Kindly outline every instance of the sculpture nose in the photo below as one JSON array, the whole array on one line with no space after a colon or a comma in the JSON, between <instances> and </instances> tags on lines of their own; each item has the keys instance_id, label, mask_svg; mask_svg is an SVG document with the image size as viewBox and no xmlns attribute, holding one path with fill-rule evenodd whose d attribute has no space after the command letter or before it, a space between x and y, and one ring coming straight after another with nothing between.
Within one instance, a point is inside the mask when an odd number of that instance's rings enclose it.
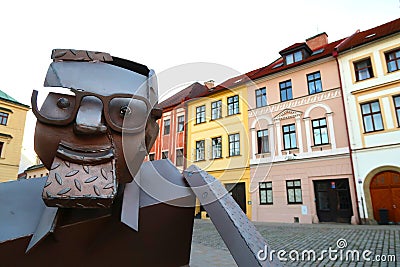
<instances>
[{"instance_id":1,"label":"sculpture nose","mask_svg":"<svg viewBox=\"0 0 400 267\"><path fill-rule=\"evenodd\" d=\"M101 134L106 132L107 128L105 124L104 125L102 119L103 105L101 100L96 97L92 96L87 96L82 99L75 121L74 130L77 134L83 134L87 135L92 134Z\"/></svg>"}]
</instances>

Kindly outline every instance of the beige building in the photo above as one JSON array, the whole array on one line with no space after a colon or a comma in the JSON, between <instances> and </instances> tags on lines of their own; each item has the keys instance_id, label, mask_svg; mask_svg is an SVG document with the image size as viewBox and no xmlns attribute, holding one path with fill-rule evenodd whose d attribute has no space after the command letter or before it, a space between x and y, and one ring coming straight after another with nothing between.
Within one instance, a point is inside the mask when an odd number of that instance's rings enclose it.
<instances>
[{"instance_id":1,"label":"beige building","mask_svg":"<svg viewBox=\"0 0 400 267\"><path fill-rule=\"evenodd\" d=\"M20 103L16 100L2 91L0 89L0 182L12 180L16 180L18 176L18 172L21 155L22 144L27 111L29 110L29 106Z\"/></svg>"},{"instance_id":2,"label":"beige building","mask_svg":"<svg viewBox=\"0 0 400 267\"><path fill-rule=\"evenodd\" d=\"M345 124L345 118L338 67L332 53L341 40L328 44L327 34L323 33L308 39L302 43L297 43L281 51L279 59L267 66L247 74L252 83L247 82L248 90L250 149L252 220L257 221L297 223L337 222L357 223L358 219L355 188L350 159L348 139Z\"/></svg>"}]
</instances>

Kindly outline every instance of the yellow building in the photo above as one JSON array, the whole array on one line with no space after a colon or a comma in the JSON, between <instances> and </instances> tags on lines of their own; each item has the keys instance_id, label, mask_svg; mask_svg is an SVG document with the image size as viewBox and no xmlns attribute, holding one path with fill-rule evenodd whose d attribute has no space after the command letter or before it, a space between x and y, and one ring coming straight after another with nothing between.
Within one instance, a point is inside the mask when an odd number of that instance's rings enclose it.
<instances>
[{"instance_id":1,"label":"yellow building","mask_svg":"<svg viewBox=\"0 0 400 267\"><path fill-rule=\"evenodd\" d=\"M27 111L29 110L29 106L20 103L16 100L2 91L0 89L0 182L8 181L17 179L22 146L25 123Z\"/></svg>"},{"instance_id":2,"label":"yellow building","mask_svg":"<svg viewBox=\"0 0 400 267\"><path fill-rule=\"evenodd\" d=\"M49 171L46 168L42 163L28 167L25 171L25 177L26 179L35 178L46 176L48 176Z\"/></svg>"},{"instance_id":3,"label":"yellow building","mask_svg":"<svg viewBox=\"0 0 400 267\"><path fill-rule=\"evenodd\" d=\"M223 84L231 83L231 79L225 83L210 90L205 96L192 100L187 103L188 122L187 127L187 166L194 164L206 171L221 181L242 209L251 220L250 183L249 154L248 121L247 88L241 87L231 89L226 89ZM198 214L200 207L196 211Z\"/></svg>"}]
</instances>

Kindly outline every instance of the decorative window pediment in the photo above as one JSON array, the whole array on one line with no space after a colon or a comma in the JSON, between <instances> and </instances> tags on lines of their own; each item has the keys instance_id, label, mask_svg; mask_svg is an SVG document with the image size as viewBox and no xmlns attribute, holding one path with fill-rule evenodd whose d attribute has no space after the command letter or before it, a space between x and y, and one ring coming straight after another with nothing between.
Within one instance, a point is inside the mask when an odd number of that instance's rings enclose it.
<instances>
[{"instance_id":1,"label":"decorative window pediment","mask_svg":"<svg viewBox=\"0 0 400 267\"><path fill-rule=\"evenodd\" d=\"M274 120L284 120L286 119L300 117L302 114L302 112L290 109L286 109L274 117Z\"/></svg>"}]
</instances>

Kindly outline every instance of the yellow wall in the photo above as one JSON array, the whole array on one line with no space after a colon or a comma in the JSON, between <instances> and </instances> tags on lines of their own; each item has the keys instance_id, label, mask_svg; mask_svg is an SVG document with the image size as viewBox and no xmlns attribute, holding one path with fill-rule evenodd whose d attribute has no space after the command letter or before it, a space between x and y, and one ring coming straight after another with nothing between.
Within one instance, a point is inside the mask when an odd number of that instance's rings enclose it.
<instances>
[{"instance_id":1,"label":"yellow wall","mask_svg":"<svg viewBox=\"0 0 400 267\"><path fill-rule=\"evenodd\" d=\"M187 166L194 164L206 171L218 179L223 183L230 183L245 182L246 192L247 215L251 220L251 206L247 204L250 199L249 188L250 181L249 156L248 115L247 92L246 87L241 87L231 90L225 90L215 93L203 98L193 100L189 102L187 107L188 117L187 136L188 134L187 149ZM240 155L229 157L229 145L228 134L240 134ZM235 95L239 95L239 114L228 116L227 105L227 98ZM222 158L216 159L212 159L212 138L222 136ZM211 102L222 100L222 118L211 121ZM200 161L196 161L196 141L205 140L205 160ZM196 108L203 105L206 105L206 123L196 124Z\"/></svg>"},{"instance_id":2,"label":"yellow wall","mask_svg":"<svg viewBox=\"0 0 400 267\"><path fill-rule=\"evenodd\" d=\"M0 99L0 111L9 114L7 125L0 125L0 142L4 142L3 150L0 156L0 182L12 180L16 180L17 178L21 153L24 129L27 111L29 110L27 107L7 102ZM7 137L2 135L11 135L11 137ZM12 110L8 111L5 110Z\"/></svg>"}]
</instances>

